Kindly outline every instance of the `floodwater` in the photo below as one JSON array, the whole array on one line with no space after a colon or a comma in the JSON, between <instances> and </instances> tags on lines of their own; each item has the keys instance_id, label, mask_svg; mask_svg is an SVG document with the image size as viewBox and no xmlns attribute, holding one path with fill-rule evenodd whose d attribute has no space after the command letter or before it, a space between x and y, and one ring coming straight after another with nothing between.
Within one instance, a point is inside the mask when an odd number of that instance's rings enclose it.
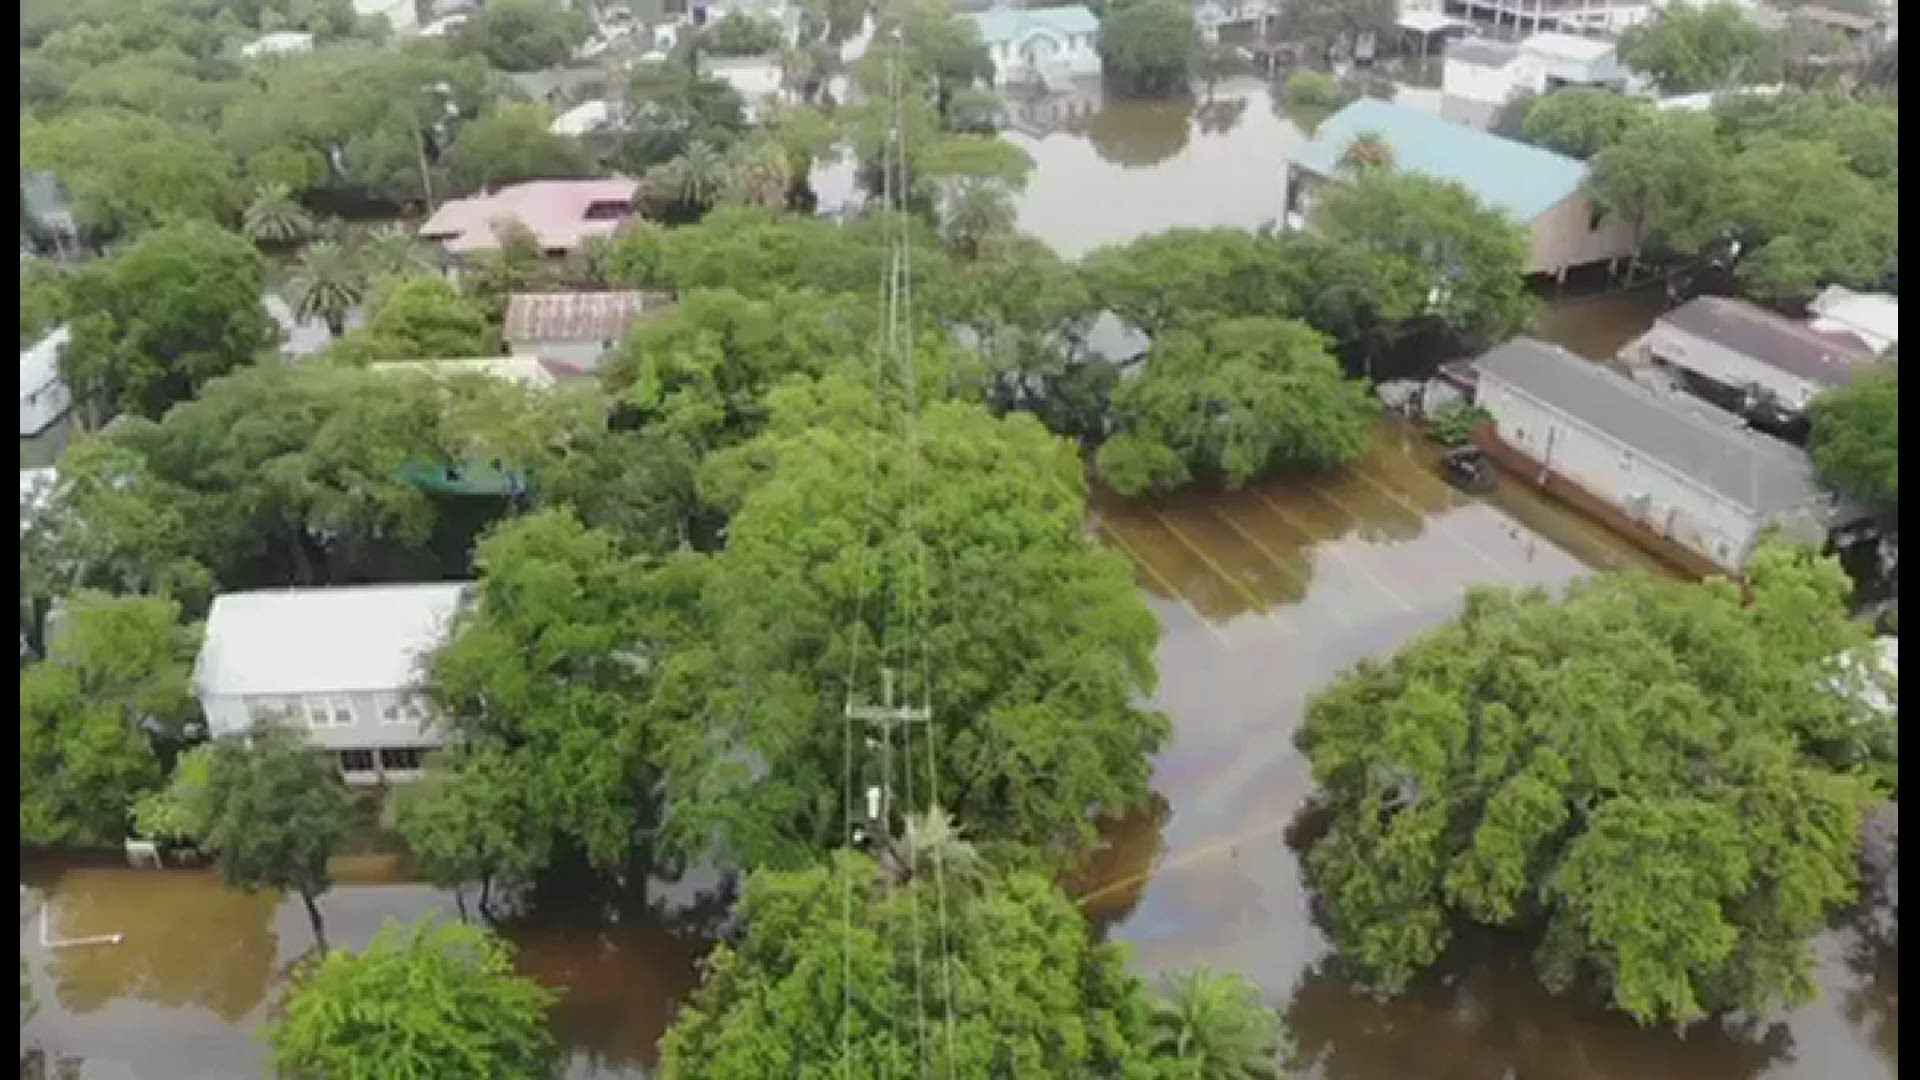
<instances>
[{"instance_id":1,"label":"floodwater","mask_svg":"<svg viewBox=\"0 0 1920 1080\"><path fill-rule=\"evenodd\" d=\"M1174 736L1154 768L1155 808L1106 829L1108 845L1067 881L1099 927L1134 947L1137 967L1148 975L1205 962L1247 973L1283 1013L1314 1074L1329 1080L1495 1080L1893 1076L1897 1071L1897 952L1843 925L1819 940L1821 1000L1773 1023L1676 1035L1643 1029L1586 1001L1546 995L1517 949L1494 939L1463 941L1443 971L1392 1002L1358 995L1331 970L1283 833L1310 785L1291 738L1308 698L1360 658L1387 655L1456 612L1466 589L1479 584L1556 588L1593 571L1663 568L1604 529L1510 481L1484 499L1462 495L1437 479L1432 448L1406 427L1383 421L1365 458L1337 476L1260 484L1238 492L1131 503L1097 493L1091 527L1134 562L1138 584L1162 625L1156 705L1172 716ZM312 946L300 903L228 893L208 871L154 870L23 861L21 947L41 1009L21 1038L114 1075L162 1078L260 1076L264 1050L256 1037L289 966ZM1072 97L1016 115L1012 134L1039 164L1020 205L1020 224L1069 256L1175 226L1259 226L1279 214L1286 142L1299 134L1257 82L1218 87L1213 106L1118 104ZM510 929L523 970L563 993L553 1021L575 1077L646 1076L673 1010L693 984L703 938L674 919ZM335 946L360 947L384 921L455 910L450 895L394 881L395 867L364 861L339 867L340 884L320 902ZM1660 306L1657 293L1643 290L1548 302L1534 331L1599 360L1645 329ZM59 945L64 939L122 933L120 944Z\"/></svg>"}]
</instances>

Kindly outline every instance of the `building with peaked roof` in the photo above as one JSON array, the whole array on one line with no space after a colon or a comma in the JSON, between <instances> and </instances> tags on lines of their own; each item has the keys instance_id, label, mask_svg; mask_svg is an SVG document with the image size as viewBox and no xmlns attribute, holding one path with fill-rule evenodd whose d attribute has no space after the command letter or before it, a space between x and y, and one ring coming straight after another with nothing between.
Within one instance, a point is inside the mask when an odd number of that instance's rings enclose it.
<instances>
[{"instance_id":1,"label":"building with peaked roof","mask_svg":"<svg viewBox=\"0 0 1920 1080\"><path fill-rule=\"evenodd\" d=\"M1583 190L1589 167L1576 159L1469 127L1402 105L1365 97L1346 106L1323 122L1312 138L1294 147L1289 154L1285 220L1288 228L1310 227L1313 191L1321 184L1342 182L1348 174L1340 159L1358 136L1371 134L1380 137L1391 152L1394 169L1459 183L1489 207L1503 212L1528 229L1530 244L1527 272L1563 274L1566 269L1629 255L1634 245L1632 222L1600 215Z\"/></svg>"},{"instance_id":2,"label":"building with peaked roof","mask_svg":"<svg viewBox=\"0 0 1920 1080\"><path fill-rule=\"evenodd\" d=\"M674 302L671 294L636 291L519 293L510 296L504 322L505 336L511 350L518 355L536 356L564 364L569 369L585 373L596 371L603 356L620 345L635 320L668 308Z\"/></svg>"},{"instance_id":3,"label":"building with peaked roof","mask_svg":"<svg viewBox=\"0 0 1920 1080\"><path fill-rule=\"evenodd\" d=\"M39 436L68 414L72 404L71 394L60 373L59 361L71 337L70 327L63 324L20 353L20 438Z\"/></svg>"},{"instance_id":4,"label":"building with peaked roof","mask_svg":"<svg viewBox=\"0 0 1920 1080\"><path fill-rule=\"evenodd\" d=\"M640 184L632 179L612 178L592 180L537 180L509 186L489 194L447 201L417 231L421 239L438 243L455 260L500 248L499 224L516 221L531 232L545 254L559 257L576 252L588 237L610 237L635 213Z\"/></svg>"},{"instance_id":5,"label":"building with peaked roof","mask_svg":"<svg viewBox=\"0 0 1920 1080\"><path fill-rule=\"evenodd\" d=\"M351 784L403 780L417 776L423 755L445 743L423 690L425 660L447 640L455 619L471 598L471 583L454 582L235 592L216 597L208 614L192 680L213 737L241 735L260 720L280 720L302 730L313 743L337 754L345 777Z\"/></svg>"},{"instance_id":6,"label":"building with peaked roof","mask_svg":"<svg viewBox=\"0 0 1920 1080\"><path fill-rule=\"evenodd\" d=\"M1730 572L1740 570L1763 532L1776 526L1788 537L1817 545L1824 543L1836 506L1815 482L1809 456L1792 446L1744 429L1737 419L1683 395L1661 393L1559 347L1522 336L1505 343L1478 359L1476 403L1491 415L1500 442L1640 526Z\"/></svg>"},{"instance_id":7,"label":"building with peaked roof","mask_svg":"<svg viewBox=\"0 0 1920 1080\"><path fill-rule=\"evenodd\" d=\"M1628 351L1659 366L1687 374L1704 397L1730 407L1737 402L1745 402L1737 411L1750 412L1755 405L1766 403L1785 420L1793 418L1821 391L1847 383L1861 370L1874 365L1874 353L1853 334L1826 333L1741 300L1703 295L1663 315Z\"/></svg>"},{"instance_id":8,"label":"building with peaked roof","mask_svg":"<svg viewBox=\"0 0 1920 1080\"><path fill-rule=\"evenodd\" d=\"M548 129L553 134L578 138L627 131L622 103L608 99L594 99L579 103L556 117Z\"/></svg>"},{"instance_id":9,"label":"building with peaked roof","mask_svg":"<svg viewBox=\"0 0 1920 1080\"><path fill-rule=\"evenodd\" d=\"M1876 355L1898 346L1898 298L1884 293L1861 293L1836 285L1824 289L1809 305L1809 328L1826 335L1848 335L1858 340Z\"/></svg>"},{"instance_id":10,"label":"building with peaked roof","mask_svg":"<svg viewBox=\"0 0 1920 1080\"><path fill-rule=\"evenodd\" d=\"M1445 118L1485 129L1503 107L1519 93L1546 94L1565 87L1582 86L1621 90L1629 84L1629 72L1619 63L1613 42L1547 31L1514 43L1472 37L1448 45L1442 61L1441 115Z\"/></svg>"},{"instance_id":11,"label":"building with peaked roof","mask_svg":"<svg viewBox=\"0 0 1920 1080\"><path fill-rule=\"evenodd\" d=\"M1027 8L1000 6L972 15L994 63L994 82L997 87L1012 84L1050 84L1102 73L1102 66L1096 46L1099 20L1085 5Z\"/></svg>"}]
</instances>

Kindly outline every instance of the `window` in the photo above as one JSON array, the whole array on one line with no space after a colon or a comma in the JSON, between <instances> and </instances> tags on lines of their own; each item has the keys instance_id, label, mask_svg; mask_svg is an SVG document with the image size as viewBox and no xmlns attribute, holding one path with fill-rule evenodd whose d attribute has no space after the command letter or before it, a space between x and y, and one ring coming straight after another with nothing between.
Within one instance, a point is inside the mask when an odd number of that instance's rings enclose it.
<instances>
[{"instance_id":1,"label":"window","mask_svg":"<svg viewBox=\"0 0 1920 1080\"><path fill-rule=\"evenodd\" d=\"M385 706L382 714L384 723L395 725L409 725L422 723L426 718L427 712L424 700L419 694L408 694L402 698Z\"/></svg>"},{"instance_id":2,"label":"window","mask_svg":"<svg viewBox=\"0 0 1920 1080\"><path fill-rule=\"evenodd\" d=\"M351 701L348 697L317 696L305 699L303 705L308 726L315 729L352 727L356 722Z\"/></svg>"},{"instance_id":3,"label":"window","mask_svg":"<svg viewBox=\"0 0 1920 1080\"><path fill-rule=\"evenodd\" d=\"M1623 472L1631 472L1634 464L1633 454L1629 451L1623 451L1621 455L1620 466Z\"/></svg>"},{"instance_id":4,"label":"window","mask_svg":"<svg viewBox=\"0 0 1920 1080\"><path fill-rule=\"evenodd\" d=\"M373 751L365 749L340 751L341 770L348 773L358 773L371 772L374 767L374 760Z\"/></svg>"},{"instance_id":5,"label":"window","mask_svg":"<svg viewBox=\"0 0 1920 1080\"><path fill-rule=\"evenodd\" d=\"M392 771L415 771L421 768L425 751L421 748L413 747L382 748L379 752L381 769Z\"/></svg>"}]
</instances>

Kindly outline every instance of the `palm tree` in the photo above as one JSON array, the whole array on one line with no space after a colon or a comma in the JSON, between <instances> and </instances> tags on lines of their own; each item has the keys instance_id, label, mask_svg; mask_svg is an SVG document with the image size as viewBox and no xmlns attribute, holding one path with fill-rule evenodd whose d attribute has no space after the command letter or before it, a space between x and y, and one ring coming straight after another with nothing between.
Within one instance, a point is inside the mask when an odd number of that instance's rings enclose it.
<instances>
[{"instance_id":1,"label":"palm tree","mask_svg":"<svg viewBox=\"0 0 1920 1080\"><path fill-rule=\"evenodd\" d=\"M1239 974L1215 972L1203 963L1187 975L1170 976L1167 996L1155 1002L1151 1034L1153 1052L1171 1067L1167 1075L1203 1080L1266 1080L1280 1075L1280 1058L1286 1046L1278 1016L1260 1002L1257 990Z\"/></svg>"},{"instance_id":2,"label":"palm tree","mask_svg":"<svg viewBox=\"0 0 1920 1080\"><path fill-rule=\"evenodd\" d=\"M907 814L901 838L889 843L882 855L883 864L896 881L902 883L915 879L930 880L937 874L943 885L963 885L975 881L985 872L986 864L971 842L962 838L960 828L942 807L932 806L923 814Z\"/></svg>"},{"instance_id":3,"label":"palm tree","mask_svg":"<svg viewBox=\"0 0 1920 1080\"><path fill-rule=\"evenodd\" d=\"M688 146L683 154L649 171L649 186L669 200L689 210L702 211L713 203L727 178L727 163L723 155L708 143L697 141Z\"/></svg>"},{"instance_id":4,"label":"palm tree","mask_svg":"<svg viewBox=\"0 0 1920 1080\"><path fill-rule=\"evenodd\" d=\"M1017 216L1013 201L1003 183L967 177L948 189L945 201L945 231L948 243L956 252L967 258L973 258L987 239L1013 231Z\"/></svg>"},{"instance_id":5,"label":"palm tree","mask_svg":"<svg viewBox=\"0 0 1920 1080\"><path fill-rule=\"evenodd\" d=\"M406 277L435 270L432 254L404 228L396 225L384 225L360 234L352 245L357 260L371 278Z\"/></svg>"},{"instance_id":6,"label":"palm tree","mask_svg":"<svg viewBox=\"0 0 1920 1080\"><path fill-rule=\"evenodd\" d=\"M319 317L325 320L332 335L337 338L344 334L346 316L364 299L366 292L366 276L357 259L344 247L332 240L322 240L309 245L303 250L290 282L295 316L302 320Z\"/></svg>"},{"instance_id":7,"label":"palm tree","mask_svg":"<svg viewBox=\"0 0 1920 1080\"><path fill-rule=\"evenodd\" d=\"M290 245L304 238L312 230L313 222L305 211L292 197L287 185L275 183L260 186L244 213L243 226L245 234L256 243L270 245Z\"/></svg>"},{"instance_id":8,"label":"palm tree","mask_svg":"<svg viewBox=\"0 0 1920 1080\"><path fill-rule=\"evenodd\" d=\"M1373 168L1391 168L1393 164L1393 153L1391 147L1382 136L1374 132L1364 132L1355 136L1342 153L1338 162L1341 168L1358 172Z\"/></svg>"},{"instance_id":9,"label":"palm tree","mask_svg":"<svg viewBox=\"0 0 1920 1080\"><path fill-rule=\"evenodd\" d=\"M723 200L730 203L779 210L785 207L791 180L791 162L789 153L775 141L768 137L737 144L729 160Z\"/></svg>"}]
</instances>

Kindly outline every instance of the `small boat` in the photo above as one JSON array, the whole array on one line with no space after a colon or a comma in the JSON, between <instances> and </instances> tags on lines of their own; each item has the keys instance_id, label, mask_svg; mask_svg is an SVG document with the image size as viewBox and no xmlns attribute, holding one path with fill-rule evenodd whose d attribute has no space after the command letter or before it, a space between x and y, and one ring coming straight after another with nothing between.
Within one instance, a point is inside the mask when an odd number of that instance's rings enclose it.
<instances>
[{"instance_id":1,"label":"small boat","mask_svg":"<svg viewBox=\"0 0 1920 1080\"><path fill-rule=\"evenodd\" d=\"M1494 467L1491 462L1477 446L1468 445L1453 448L1445 453L1440 460L1440 469L1443 476L1450 484L1472 493L1483 493L1493 489L1497 481Z\"/></svg>"}]
</instances>

